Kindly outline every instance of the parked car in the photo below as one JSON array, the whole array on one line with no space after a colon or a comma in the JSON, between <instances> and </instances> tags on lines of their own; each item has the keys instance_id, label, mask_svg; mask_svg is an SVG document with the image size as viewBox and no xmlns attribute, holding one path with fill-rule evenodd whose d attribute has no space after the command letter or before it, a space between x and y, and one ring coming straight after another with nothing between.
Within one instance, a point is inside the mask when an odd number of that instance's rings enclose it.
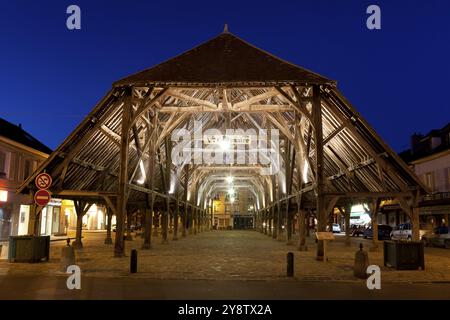
<instances>
[{"instance_id":1,"label":"parked car","mask_svg":"<svg viewBox=\"0 0 450 320\"><path fill-rule=\"evenodd\" d=\"M355 236L359 237L359 235L363 235L364 231L364 227L361 225L352 225L351 228L351 233L350 233L352 237L356 237Z\"/></svg>"},{"instance_id":2,"label":"parked car","mask_svg":"<svg viewBox=\"0 0 450 320\"><path fill-rule=\"evenodd\" d=\"M332 232L335 233L341 233L341 229L339 224L333 224L332 227Z\"/></svg>"},{"instance_id":3,"label":"parked car","mask_svg":"<svg viewBox=\"0 0 450 320\"><path fill-rule=\"evenodd\" d=\"M412 240L412 227L411 223L406 223L402 224L398 225L400 226L395 227L391 233L391 239L394 240ZM425 230L425 226L422 223L420 226L419 235L419 239L422 239L423 234L429 233L432 231L430 230Z\"/></svg>"},{"instance_id":4,"label":"parked car","mask_svg":"<svg viewBox=\"0 0 450 320\"><path fill-rule=\"evenodd\" d=\"M450 235L448 227L444 226L434 228L433 232L423 235L421 240L424 244L426 246L431 246L444 247L448 249L450 249Z\"/></svg>"},{"instance_id":5,"label":"parked car","mask_svg":"<svg viewBox=\"0 0 450 320\"><path fill-rule=\"evenodd\" d=\"M391 239L394 240L411 240L412 238L412 227L410 223L403 223L405 224L401 224L393 229L391 233Z\"/></svg>"},{"instance_id":6,"label":"parked car","mask_svg":"<svg viewBox=\"0 0 450 320\"><path fill-rule=\"evenodd\" d=\"M392 227L388 225L378 225L378 240L390 240L391 238ZM370 227L366 228L363 234L363 236L365 239L369 238L369 239L373 238L373 230L371 225Z\"/></svg>"}]
</instances>

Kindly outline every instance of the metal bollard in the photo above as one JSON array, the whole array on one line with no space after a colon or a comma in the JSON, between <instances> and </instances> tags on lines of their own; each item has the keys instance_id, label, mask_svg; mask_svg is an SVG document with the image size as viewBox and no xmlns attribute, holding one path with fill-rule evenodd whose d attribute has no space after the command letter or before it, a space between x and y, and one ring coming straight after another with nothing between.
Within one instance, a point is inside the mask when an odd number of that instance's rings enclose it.
<instances>
[{"instance_id":1,"label":"metal bollard","mask_svg":"<svg viewBox=\"0 0 450 320\"><path fill-rule=\"evenodd\" d=\"M294 254L292 252L288 252L287 255L287 277L293 277L294 275Z\"/></svg>"},{"instance_id":2,"label":"metal bollard","mask_svg":"<svg viewBox=\"0 0 450 320\"><path fill-rule=\"evenodd\" d=\"M137 250L133 249L131 252L130 263L130 273L137 273Z\"/></svg>"}]
</instances>

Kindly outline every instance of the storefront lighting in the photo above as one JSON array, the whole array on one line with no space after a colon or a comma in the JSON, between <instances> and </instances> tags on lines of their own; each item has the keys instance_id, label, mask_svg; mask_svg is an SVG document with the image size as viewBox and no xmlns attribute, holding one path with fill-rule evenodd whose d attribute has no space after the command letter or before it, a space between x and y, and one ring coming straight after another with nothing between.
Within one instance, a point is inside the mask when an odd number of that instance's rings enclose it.
<instances>
[{"instance_id":1,"label":"storefront lighting","mask_svg":"<svg viewBox=\"0 0 450 320\"><path fill-rule=\"evenodd\" d=\"M232 176L228 176L227 178L226 176L226 182L227 180L228 184L231 184L233 182L234 178Z\"/></svg>"},{"instance_id":2,"label":"storefront lighting","mask_svg":"<svg viewBox=\"0 0 450 320\"><path fill-rule=\"evenodd\" d=\"M0 202L7 202L8 198L8 191L4 190L0 190Z\"/></svg>"}]
</instances>

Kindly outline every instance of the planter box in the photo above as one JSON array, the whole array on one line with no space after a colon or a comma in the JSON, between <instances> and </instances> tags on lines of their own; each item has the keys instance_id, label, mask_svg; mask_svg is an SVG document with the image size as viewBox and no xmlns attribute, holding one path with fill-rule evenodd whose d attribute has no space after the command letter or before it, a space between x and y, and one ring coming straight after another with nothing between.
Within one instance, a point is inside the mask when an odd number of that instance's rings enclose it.
<instances>
[{"instance_id":1,"label":"planter box","mask_svg":"<svg viewBox=\"0 0 450 320\"><path fill-rule=\"evenodd\" d=\"M27 262L31 263L40 262L44 259L47 261L49 260L50 242L50 236L10 236L9 241L9 251L8 258L10 262Z\"/></svg>"},{"instance_id":2,"label":"planter box","mask_svg":"<svg viewBox=\"0 0 450 320\"><path fill-rule=\"evenodd\" d=\"M398 270L415 270L419 269L424 270L425 268L424 255L424 248L423 243L419 242L386 241L384 241L384 266L395 268Z\"/></svg>"}]
</instances>

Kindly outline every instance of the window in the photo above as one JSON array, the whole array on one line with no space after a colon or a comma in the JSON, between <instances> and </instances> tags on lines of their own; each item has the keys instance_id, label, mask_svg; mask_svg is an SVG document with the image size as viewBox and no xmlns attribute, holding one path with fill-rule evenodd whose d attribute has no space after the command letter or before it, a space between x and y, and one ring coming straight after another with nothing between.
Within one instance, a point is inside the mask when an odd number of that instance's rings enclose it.
<instances>
[{"instance_id":1,"label":"window","mask_svg":"<svg viewBox=\"0 0 450 320\"><path fill-rule=\"evenodd\" d=\"M429 172L425 174L425 182L426 186L430 188L433 192L435 188L434 179L434 172Z\"/></svg>"},{"instance_id":2,"label":"window","mask_svg":"<svg viewBox=\"0 0 450 320\"><path fill-rule=\"evenodd\" d=\"M447 167L446 170L446 182L447 180L446 187L447 191L450 191L450 167Z\"/></svg>"},{"instance_id":3,"label":"window","mask_svg":"<svg viewBox=\"0 0 450 320\"><path fill-rule=\"evenodd\" d=\"M34 164L35 162L36 161L27 159L26 161L25 159L24 170L24 180L26 179L33 173L34 169Z\"/></svg>"},{"instance_id":4,"label":"window","mask_svg":"<svg viewBox=\"0 0 450 320\"><path fill-rule=\"evenodd\" d=\"M9 173L10 155L11 155L10 152L0 151L0 178L6 179L9 177Z\"/></svg>"}]
</instances>

